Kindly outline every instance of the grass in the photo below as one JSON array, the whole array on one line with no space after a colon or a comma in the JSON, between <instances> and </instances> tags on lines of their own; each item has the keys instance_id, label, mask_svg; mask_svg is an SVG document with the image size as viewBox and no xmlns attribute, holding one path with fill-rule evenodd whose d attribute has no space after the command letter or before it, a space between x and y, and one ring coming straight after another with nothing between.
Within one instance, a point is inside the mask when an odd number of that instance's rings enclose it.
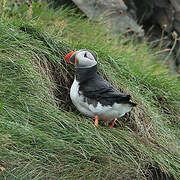
<instances>
[{"instance_id":1,"label":"grass","mask_svg":"<svg viewBox=\"0 0 180 180\"><path fill-rule=\"evenodd\" d=\"M61 9L55 12L51 9L47 10L44 4L40 9L38 3L32 5L32 17L27 17L28 7L24 5L6 12L0 23L0 127L0 169L5 169L0 171L0 179L100 179L179 179L180 166L179 141L179 111L180 83L177 77L172 76L166 68L158 64L157 57L153 56L153 51L148 48L145 42L137 45L133 44L133 40L125 38L122 34L118 37L113 37L107 32L103 30L101 25L90 22L70 9ZM132 112L120 120L117 128L109 128L105 126L94 127L93 122L81 115L73 106L69 98L69 89L73 79L74 69L62 59L68 51L83 48L91 49L97 53L100 73L122 91L130 93L133 99L138 105Z\"/></svg>"}]
</instances>

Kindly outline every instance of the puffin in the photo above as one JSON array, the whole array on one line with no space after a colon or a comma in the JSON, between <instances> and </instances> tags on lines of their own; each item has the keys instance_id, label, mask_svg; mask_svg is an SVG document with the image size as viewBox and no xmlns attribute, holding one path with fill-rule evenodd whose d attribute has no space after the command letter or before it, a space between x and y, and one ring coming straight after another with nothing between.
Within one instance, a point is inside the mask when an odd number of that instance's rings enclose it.
<instances>
[{"instance_id":1,"label":"puffin","mask_svg":"<svg viewBox=\"0 0 180 180\"><path fill-rule=\"evenodd\" d=\"M67 62L75 66L75 75L73 83L70 89L70 97L72 102L79 111L85 115L89 117L93 117L95 121L93 125L98 126L99 121L109 122L109 127L113 127L116 119L121 117L132 110L137 104L130 101L131 95L122 93L109 82L99 75L97 67L97 58L95 53L89 50L83 49L82 50L74 51L68 53L64 58Z\"/></svg>"}]
</instances>

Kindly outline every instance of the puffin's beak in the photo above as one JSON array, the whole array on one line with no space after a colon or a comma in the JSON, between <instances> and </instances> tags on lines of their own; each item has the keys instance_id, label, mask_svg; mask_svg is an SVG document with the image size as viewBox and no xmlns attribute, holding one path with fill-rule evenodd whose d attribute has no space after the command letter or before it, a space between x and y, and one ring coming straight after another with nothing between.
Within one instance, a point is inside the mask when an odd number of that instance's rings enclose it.
<instances>
[{"instance_id":1,"label":"puffin's beak","mask_svg":"<svg viewBox=\"0 0 180 180\"><path fill-rule=\"evenodd\" d=\"M71 57L77 52L75 51L71 51L73 52L68 53L64 58L67 62L73 64L71 63L75 63L74 60L75 62L75 57Z\"/></svg>"}]
</instances>

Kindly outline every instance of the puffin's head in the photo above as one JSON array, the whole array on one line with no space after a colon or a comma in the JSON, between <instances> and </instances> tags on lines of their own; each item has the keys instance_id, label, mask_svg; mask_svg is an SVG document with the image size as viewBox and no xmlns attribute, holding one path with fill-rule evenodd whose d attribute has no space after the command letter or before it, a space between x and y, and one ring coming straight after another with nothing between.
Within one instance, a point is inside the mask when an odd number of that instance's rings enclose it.
<instances>
[{"instance_id":1,"label":"puffin's head","mask_svg":"<svg viewBox=\"0 0 180 180\"><path fill-rule=\"evenodd\" d=\"M95 53L94 53L91 51L83 49L84 50L74 51L73 51L67 54L64 58L68 63L74 64L76 68L89 68L95 66L97 63L96 58L97 60Z\"/></svg>"}]
</instances>

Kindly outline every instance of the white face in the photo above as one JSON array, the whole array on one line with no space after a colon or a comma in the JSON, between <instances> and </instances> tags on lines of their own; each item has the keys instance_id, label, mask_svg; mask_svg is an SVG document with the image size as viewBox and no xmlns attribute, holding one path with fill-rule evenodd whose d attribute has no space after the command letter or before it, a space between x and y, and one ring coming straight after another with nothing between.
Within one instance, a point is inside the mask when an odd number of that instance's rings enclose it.
<instances>
[{"instance_id":1,"label":"white face","mask_svg":"<svg viewBox=\"0 0 180 180\"><path fill-rule=\"evenodd\" d=\"M79 50L81 51L77 51L75 57L75 67L80 68L89 68L95 66L97 64L95 54L90 52L91 51L85 50Z\"/></svg>"}]
</instances>

